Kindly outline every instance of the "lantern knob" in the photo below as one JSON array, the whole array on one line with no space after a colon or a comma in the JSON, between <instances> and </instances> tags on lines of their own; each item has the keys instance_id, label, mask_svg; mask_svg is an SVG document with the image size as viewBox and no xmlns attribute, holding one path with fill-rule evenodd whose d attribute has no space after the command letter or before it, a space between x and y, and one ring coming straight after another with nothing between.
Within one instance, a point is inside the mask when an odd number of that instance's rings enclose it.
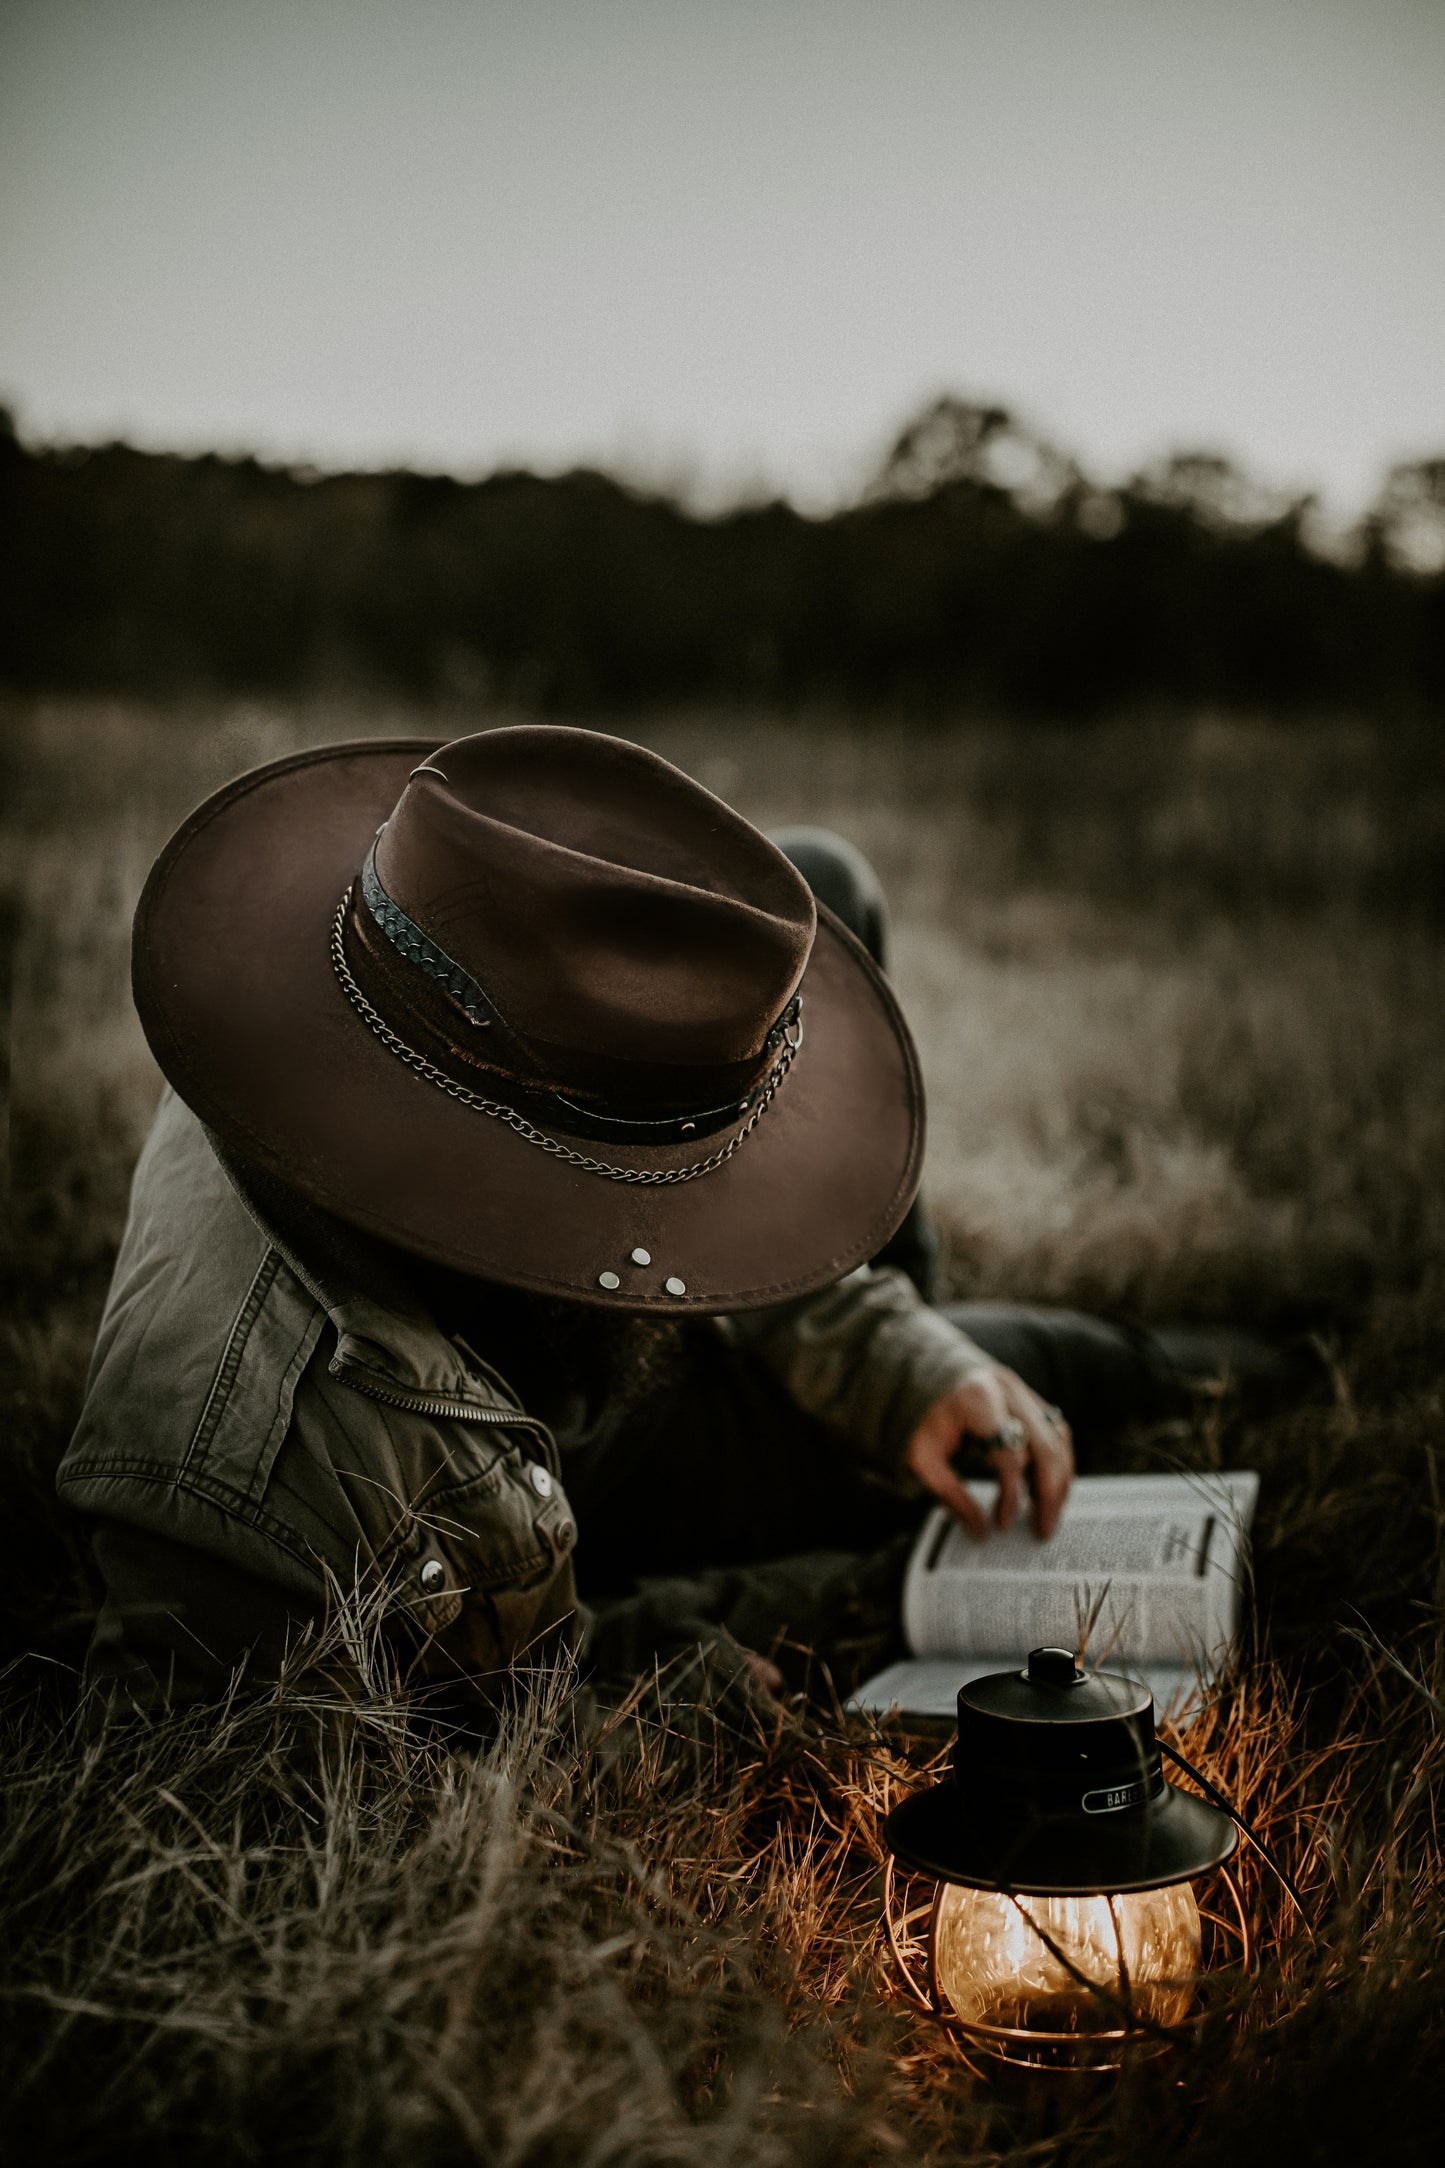
<instances>
[{"instance_id":1,"label":"lantern knob","mask_svg":"<svg viewBox=\"0 0 1445 2168\"><path fill-rule=\"evenodd\" d=\"M1028 1655L1027 1676L1032 1684L1061 1688L1073 1687L1082 1681L1086 1674L1076 1665L1073 1651L1056 1647L1040 1647L1032 1650Z\"/></svg>"}]
</instances>

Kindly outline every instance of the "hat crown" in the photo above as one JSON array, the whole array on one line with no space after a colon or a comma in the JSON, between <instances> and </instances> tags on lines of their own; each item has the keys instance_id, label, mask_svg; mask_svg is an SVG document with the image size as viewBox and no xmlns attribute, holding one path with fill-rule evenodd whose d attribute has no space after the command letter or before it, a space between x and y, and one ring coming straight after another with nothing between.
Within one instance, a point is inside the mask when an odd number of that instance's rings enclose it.
<instances>
[{"instance_id":1,"label":"hat crown","mask_svg":"<svg viewBox=\"0 0 1445 2168\"><path fill-rule=\"evenodd\" d=\"M809 886L775 846L708 791L646 749L588 731L523 725L456 740L431 755L412 775L376 842L375 871L389 899L484 991L511 1029L531 1042L612 1060L684 1066L754 1061L802 977L812 947L817 917Z\"/></svg>"}]
</instances>

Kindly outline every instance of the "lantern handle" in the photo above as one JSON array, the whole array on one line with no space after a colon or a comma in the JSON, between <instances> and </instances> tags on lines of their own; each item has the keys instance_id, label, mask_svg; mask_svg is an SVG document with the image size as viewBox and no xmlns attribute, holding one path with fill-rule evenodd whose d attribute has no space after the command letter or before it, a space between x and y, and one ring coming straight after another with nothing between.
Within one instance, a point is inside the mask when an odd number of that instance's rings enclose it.
<instances>
[{"instance_id":1,"label":"lantern handle","mask_svg":"<svg viewBox=\"0 0 1445 2168\"><path fill-rule=\"evenodd\" d=\"M1156 1742L1162 1755L1196 1782L1211 1805L1227 1815L1286 1891L1312 1939L1315 1932L1305 1901L1295 1881L1248 1818L1196 1767L1176 1748L1156 1733Z\"/></svg>"}]
</instances>

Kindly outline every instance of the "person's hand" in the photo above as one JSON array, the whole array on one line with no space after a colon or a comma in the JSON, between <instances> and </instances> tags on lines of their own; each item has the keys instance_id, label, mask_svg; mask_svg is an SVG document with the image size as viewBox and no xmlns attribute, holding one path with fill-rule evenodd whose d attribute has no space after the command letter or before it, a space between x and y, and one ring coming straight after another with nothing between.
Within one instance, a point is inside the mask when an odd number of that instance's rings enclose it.
<instances>
[{"instance_id":1,"label":"person's hand","mask_svg":"<svg viewBox=\"0 0 1445 2168\"><path fill-rule=\"evenodd\" d=\"M1059 1519L1074 1472L1071 1432L1059 1411L1041 1400L1014 1372L999 1365L976 1371L948 1391L927 1410L912 1434L905 1457L908 1470L980 1539L987 1533L984 1513L951 1463L961 1444L971 1439L984 1449L999 1483L994 1522L1002 1531L1014 1520L1026 1481L1031 1495L1033 1527L1039 1537L1051 1535Z\"/></svg>"},{"instance_id":2,"label":"person's hand","mask_svg":"<svg viewBox=\"0 0 1445 2168\"><path fill-rule=\"evenodd\" d=\"M755 1651L743 1649L744 1666L756 1685L767 1695L775 1699L780 1698L784 1691L785 1683L783 1674L777 1665L767 1657Z\"/></svg>"}]
</instances>

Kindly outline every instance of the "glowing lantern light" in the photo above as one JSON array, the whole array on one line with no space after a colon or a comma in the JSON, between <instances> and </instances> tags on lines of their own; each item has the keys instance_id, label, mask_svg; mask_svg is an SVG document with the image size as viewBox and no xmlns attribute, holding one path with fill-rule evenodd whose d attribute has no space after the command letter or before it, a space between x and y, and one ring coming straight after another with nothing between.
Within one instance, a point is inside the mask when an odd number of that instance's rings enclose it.
<instances>
[{"instance_id":1,"label":"glowing lantern light","mask_svg":"<svg viewBox=\"0 0 1445 2168\"><path fill-rule=\"evenodd\" d=\"M972 2047L1007 2063L1046 2068L1097 2069L1116 2066L1130 2037L1161 2045L1191 2015L1204 1963L1204 1925L1233 1936L1248 1961L1248 1925L1234 1880L1224 1875L1234 1917L1201 1914L1191 1883L1229 1858L1237 1839L1232 1815L1164 1781L1151 1692L1137 1680L1081 1670L1068 1650L1038 1649L1024 1671L991 1674L960 1689L953 1774L895 1807L884 1826L890 1857L885 1895L890 1943L913 1997ZM893 1862L935 1885L931 1897L913 1905L900 1901Z\"/></svg>"}]
</instances>

